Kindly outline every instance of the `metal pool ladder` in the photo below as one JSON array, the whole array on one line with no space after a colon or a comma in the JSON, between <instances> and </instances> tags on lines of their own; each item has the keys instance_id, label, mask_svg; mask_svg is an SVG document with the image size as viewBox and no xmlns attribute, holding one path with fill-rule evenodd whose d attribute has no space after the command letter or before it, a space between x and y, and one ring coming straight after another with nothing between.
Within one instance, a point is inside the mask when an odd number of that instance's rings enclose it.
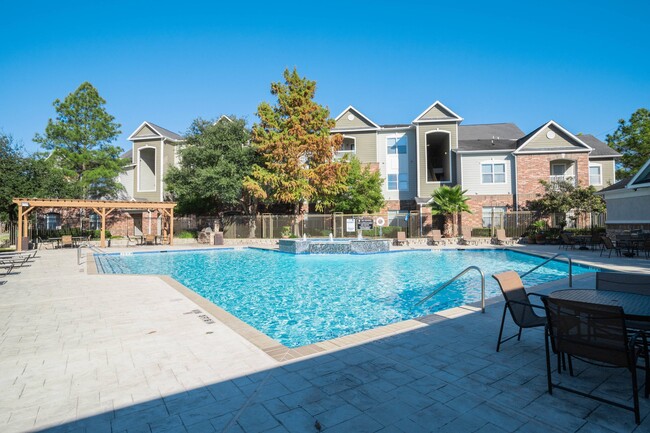
<instances>
[{"instance_id":1,"label":"metal pool ladder","mask_svg":"<svg viewBox=\"0 0 650 433\"><path fill-rule=\"evenodd\" d=\"M469 266L461 272L437 288L427 296L417 303L414 308L420 305L428 300L434 296L454 282L466 273L471 270L475 270L480 273L481 279L481 310L483 314L485 311L485 276L483 272L479 267L475 266Z\"/></svg>"},{"instance_id":2,"label":"metal pool ladder","mask_svg":"<svg viewBox=\"0 0 650 433\"><path fill-rule=\"evenodd\" d=\"M573 278L572 269L572 261L571 257L567 254L563 253L557 253L540 264L534 267L520 276L522 279L526 276L530 274L534 271L552 261L559 256L563 256L568 259L569 271L569 287L572 287Z\"/></svg>"}]
</instances>

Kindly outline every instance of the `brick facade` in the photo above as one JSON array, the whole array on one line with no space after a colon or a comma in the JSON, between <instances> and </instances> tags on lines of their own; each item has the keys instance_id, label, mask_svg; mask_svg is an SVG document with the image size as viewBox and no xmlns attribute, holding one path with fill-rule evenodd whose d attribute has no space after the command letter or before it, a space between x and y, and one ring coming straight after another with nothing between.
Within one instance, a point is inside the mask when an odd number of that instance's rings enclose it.
<instances>
[{"instance_id":1,"label":"brick facade","mask_svg":"<svg viewBox=\"0 0 650 433\"><path fill-rule=\"evenodd\" d=\"M463 213L461 217L461 225L465 230L473 228L482 227L482 211L484 206L495 207L506 207L508 212L509 211L513 210L514 203L514 199L512 195L475 195L467 202L472 213L471 214Z\"/></svg>"},{"instance_id":2,"label":"brick facade","mask_svg":"<svg viewBox=\"0 0 650 433\"><path fill-rule=\"evenodd\" d=\"M588 153L565 153L521 155L516 155L517 183L517 189L519 206L525 206L527 200L544 194L544 188L539 180L549 181L551 174L551 162L569 161L574 164L574 171L578 186L585 187L589 185L589 160Z\"/></svg>"}]
</instances>

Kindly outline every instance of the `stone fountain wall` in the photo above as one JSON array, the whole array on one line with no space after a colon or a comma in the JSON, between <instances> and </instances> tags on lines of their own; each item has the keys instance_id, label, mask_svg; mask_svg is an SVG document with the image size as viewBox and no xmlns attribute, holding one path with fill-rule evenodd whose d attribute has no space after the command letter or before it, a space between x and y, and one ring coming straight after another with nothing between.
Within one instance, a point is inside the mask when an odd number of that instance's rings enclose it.
<instances>
[{"instance_id":1,"label":"stone fountain wall","mask_svg":"<svg viewBox=\"0 0 650 433\"><path fill-rule=\"evenodd\" d=\"M326 240L282 239L279 242L279 251L297 254L370 254L382 252L386 252L390 250L390 240L373 240L369 239L355 240L342 240L330 241Z\"/></svg>"}]
</instances>

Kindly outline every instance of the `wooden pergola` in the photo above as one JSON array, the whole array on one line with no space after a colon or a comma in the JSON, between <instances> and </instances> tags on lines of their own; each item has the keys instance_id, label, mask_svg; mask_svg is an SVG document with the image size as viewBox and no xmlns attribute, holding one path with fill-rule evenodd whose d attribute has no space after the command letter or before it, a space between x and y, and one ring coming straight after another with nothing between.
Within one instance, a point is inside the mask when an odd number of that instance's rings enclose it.
<instances>
[{"instance_id":1,"label":"wooden pergola","mask_svg":"<svg viewBox=\"0 0 650 433\"><path fill-rule=\"evenodd\" d=\"M27 234L28 228L28 221L27 217L30 212L37 208L88 208L92 210L101 217L100 247L104 248L106 245L105 233L106 225L106 217L112 212L117 209L132 210L157 210L165 217L169 218L170 236L170 245L173 245L173 231L175 202L147 202L125 201L92 200L72 199L49 199L27 198L14 198L13 201L18 207L18 232L17 251L22 251L22 243L23 233Z\"/></svg>"}]
</instances>

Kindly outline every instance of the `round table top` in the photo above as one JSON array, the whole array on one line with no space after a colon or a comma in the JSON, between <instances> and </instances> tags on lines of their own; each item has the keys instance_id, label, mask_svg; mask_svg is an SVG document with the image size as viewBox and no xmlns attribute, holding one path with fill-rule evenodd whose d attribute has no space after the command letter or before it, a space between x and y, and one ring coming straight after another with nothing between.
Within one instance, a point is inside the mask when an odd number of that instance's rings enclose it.
<instances>
[{"instance_id":1,"label":"round table top","mask_svg":"<svg viewBox=\"0 0 650 433\"><path fill-rule=\"evenodd\" d=\"M614 291L587 289L567 289L552 292L549 296L551 298L606 305L619 306L623 308L626 317L638 319L650 319L650 296L633 293Z\"/></svg>"}]
</instances>

